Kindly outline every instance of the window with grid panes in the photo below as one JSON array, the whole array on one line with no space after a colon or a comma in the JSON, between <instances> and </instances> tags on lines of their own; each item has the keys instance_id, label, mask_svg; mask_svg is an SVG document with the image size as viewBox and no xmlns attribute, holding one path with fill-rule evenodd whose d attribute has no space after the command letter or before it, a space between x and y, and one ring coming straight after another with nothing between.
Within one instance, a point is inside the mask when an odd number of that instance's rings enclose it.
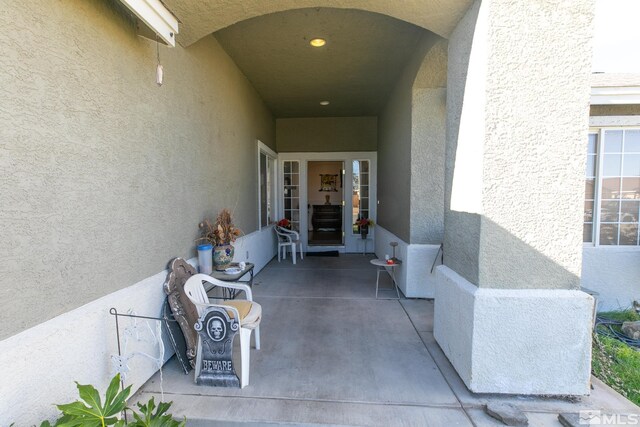
<instances>
[{"instance_id":1,"label":"window with grid panes","mask_svg":"<svg viewBox=\"0 0 640 427\"><path fill-rule=\"evenodd\" d=\"M592 132L589 136L586 176L584 223L584 241L603 246L639 246L640 188L640 129L604 129L598 134Z\"/></svg>"}]
</instances>

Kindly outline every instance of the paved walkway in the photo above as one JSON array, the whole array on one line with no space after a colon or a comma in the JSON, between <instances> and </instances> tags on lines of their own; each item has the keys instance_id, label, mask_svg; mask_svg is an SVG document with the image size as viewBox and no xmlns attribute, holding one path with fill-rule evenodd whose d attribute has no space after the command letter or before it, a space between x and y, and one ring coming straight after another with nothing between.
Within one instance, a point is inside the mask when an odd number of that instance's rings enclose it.
<instances>
[{"instance_id":1,"label":"paved walkway","mask_svg":"<svg viewBox=\"0 0 640 427\"><path fill-rule=\"evenodd\" d=\"M369 264L370 256L344 255L338 258L322 257L307 257L294 266L288 261L272 261L256 278L254 297L263 307L262 350L252 350L250 386L241 389L195 386L192 375L184 375L173 358L163 369L163 385L165 400L174 402L170 412L177 416L188 416L190 425L266 425L275 423L384 426L486 426L501 425L484 413L482 408L489 400L512 403L525 411L532 426L558 426L558 412L577 412L582 409L598 409L610 413L639 413L640 409L594 378L592 396L575 400L513 396L478 395L468 391L433 338L433 301L427 300L375 299L375 268ZM160 394L160 375L156 374L134 397L144 401ZM396 294L388 290L380 293L382 299ZM389 277L383 284L390 285Z\"/></svg>"}]
</instances>

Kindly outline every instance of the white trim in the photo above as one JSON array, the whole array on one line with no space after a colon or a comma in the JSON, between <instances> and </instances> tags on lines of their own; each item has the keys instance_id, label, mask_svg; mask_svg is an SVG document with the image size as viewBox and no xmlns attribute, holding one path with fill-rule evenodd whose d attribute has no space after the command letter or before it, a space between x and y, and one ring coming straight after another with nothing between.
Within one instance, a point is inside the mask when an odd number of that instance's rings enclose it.
<instances>
[{"instance_id":1,"label":"white trim","mask_svg":"<svg viewBox=\"0 0 640 427\"><path fill-rule=\"evenodd\" d=\"M615 87L612 86L608 87L591 87L591 105L612 105L635 104L640 104L640 86L621 86Z\"/></svg>"},{"instance_id":2,"label":"white trim","mask_svg":"<svg viewBox=\"0 0 640 427\"><path fill-rule=\"evenodd\" d=\"M257 141L258 149L273 158L276 159L278 158L278 153L273 150L268 146L259 140L255 140Z\"/></svg>"},{"instance_id":3,"label":"white trim","mask_svg":"<svg viewBox=\"0 0 640 427\"><path fill-rule=\"evenodd\" d=\"M609 128L624 127L628 126L632 127L636 126L640 126L640 115L630 116L591 116L589 119L589 123L590 127L598 128L605 127Z\"/></svg>"},{"instance_id":4,"label":"white trim","mask_svg":"<svg viewBox=\"0 0 640 427\"><path fill-rule=\"evenodd\" d=\"M164 6L160 0L121 0L121 2L137 16L145 25L168 45L175 48L175 37L179 30L179 24L177 18Z\"/></svg>"},{"instance_id":5,"label":"white trim","mask_svg":"<svg viewBox=\"0 0 640 427\"><path fill-rule=\"evenodd\" d=\"M601 152L603 133L602 128L599 131L594 133L597 135L596 148L596 168L594 201L593 224L593 231L592 242L595 247L599 246L600 228L600 214L602 197L601 196L601 181L603 165L603 156Z\"/></svg>"},{"instance_id":6,"label":"white trim","mask_svg":"<svg viewBox=\"0 0 640 427\"><path fill-rule=\"evenodd\" d=\"M278 188L278 172L279 168L278 161L278 154L264 143L256 139L258 148L257 153L257 165L258 169L257 180L257 196L258 230L272 225L273 224L262 225L261 196L261 179L260 158L261 154L265 154L265 156L273 161L273 169L270 171L272 175L271 180L271 186L272 202L271 204L272 224L278 216L278 201L279 197ZM267 164L267 173L269 173L269 168Z\"/></svg>"}]
</instances>

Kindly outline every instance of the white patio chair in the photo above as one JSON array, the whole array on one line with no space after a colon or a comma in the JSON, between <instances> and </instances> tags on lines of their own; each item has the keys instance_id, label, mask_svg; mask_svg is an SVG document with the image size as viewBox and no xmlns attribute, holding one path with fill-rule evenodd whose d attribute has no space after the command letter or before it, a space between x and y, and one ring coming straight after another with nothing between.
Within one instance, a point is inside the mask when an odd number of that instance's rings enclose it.
<instances>
[{"instance_id":1,"label":"white patio chair","mask_svg":"<svg viewBox=\"0 0 640 427\"><path fill-rule=\"evenodd\" d=\"M241 387L245 387L249 382L250 358L250 343L251 331L255 329L255 349L260 350L260 338L259 325L261 320L262 310L260 305L253 301L251 289L248 285L221 281L205 274L195 274L188 279L184 286L184 291L187 296L196 307L200 318L207 307L218 307L226 310L230 317L238 320L240 328L241 372ZM202 282L207 282L219 287L229 288L245 292L246 300L237 299L225 300L209 299ZM201 365L201 345L198 341L196 363Z\"/></svg>"},{"instance_id":2,"label":"white patio chair","mask_svg":"<svg viewBox=\"0 0 640 427\"><path fill-rule=\"evenodd\" d=\"M276 225L274 229L278 237L278 260L280 263L281 257L281 250L282 252L282 259L286 259L286 252L287 246L291 247L292 258L293 260L293 264L296 264L296 246L299 246L300 250L300 258L303 259L303 249L301 240L298 232L284 228Z\"/></svg>"}]
</instances>

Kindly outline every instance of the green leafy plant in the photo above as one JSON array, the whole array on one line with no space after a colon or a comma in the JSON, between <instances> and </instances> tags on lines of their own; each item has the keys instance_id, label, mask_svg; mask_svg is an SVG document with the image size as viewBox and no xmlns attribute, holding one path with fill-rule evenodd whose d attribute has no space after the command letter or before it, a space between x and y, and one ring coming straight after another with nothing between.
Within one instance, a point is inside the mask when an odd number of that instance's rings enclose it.
<instances>
[{"instance_id":1,"label":"green leafy plant","mask_svg":"<svg viewBox=\"0 0 640 427\"><path fill-rule=\"evenodd\" d=\"M155 404L153 396L147 404L136 403L141 412L133 414L135 422L127 424L130 426L135 427L184 427L187 421L178 422L174 420L170 414L166 414L171 405L171 403L160 402L154 414Z\"/></svg>"},{"instance_id":2,"label":"green leafy plant","mask_svg":"<svg viewBox=\"0 0 640 427\"><path fill-rule=\"evenodd\" d=\"M52 425L48 420L41 423L40 427L104 427L109 426L122 427L126 426L135 427L184 427L187 420L180 422L173 420L170 414L166 414L172 403L160 403L156 409L153 396L147 404L138 403L137 405L141 412L140 414L132 410L134 421L130 422L118 418L118 415L126 409L132 409L127 407L126 400L132 390L130 386L119 392L120 376L118 373L111 381L107 389L103 403L97 389L91 385L82 385L76 382L79 394L80 400L66 404L56 405L63 415Z\"/></svg>"}]
</instances>

